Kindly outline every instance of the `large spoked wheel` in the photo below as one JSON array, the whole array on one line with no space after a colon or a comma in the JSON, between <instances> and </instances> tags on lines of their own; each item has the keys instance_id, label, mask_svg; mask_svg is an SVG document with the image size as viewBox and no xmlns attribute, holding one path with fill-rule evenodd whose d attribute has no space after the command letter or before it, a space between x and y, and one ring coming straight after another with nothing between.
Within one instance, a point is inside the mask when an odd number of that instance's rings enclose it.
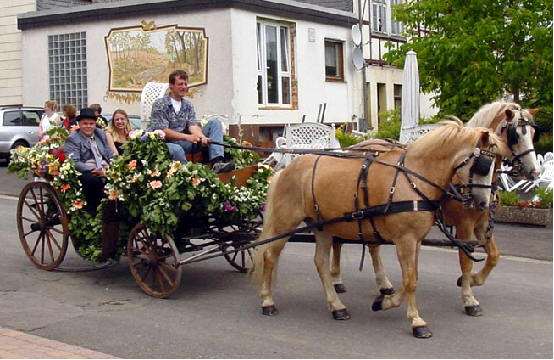
<instances>
[{"instance_id":1,"label":"large spoked wheel","mask_svg":"<svg viewBox=\"0 0 554 360\"><path fill-rule=\"evenodd\" d=\"M179 287L181 279L181 270L178 260L178 252L174 242L170 237L166 236L162 237L152 233L142 224L138 224L133 229L130 234L127 246L127 253L129 260L130 270L137 283L145 293L151 296L159 298L166 298L171 294Z\"/></svg>"},{"instance_id":2,"label":"large spoked wheel","mask_svg":"<svg viewBox=\"0 0 554 360\"><path fill-rule=\"evenodd\" d=\"M20 195L17 210L17 223L20 241L27 256L38 268L49 271L55 269L63 260L67 250L69 239L68 219L53 187L45 182L31 182L24 187Z\"/></svg>"},{"instance_id":3,"label":"large spoked wheel","mask_svg":"<svg viewBox=\"0 0 554 360\"><path fill-rule=\"evenodd\" d=\"M251 249L243 250L237 250L240 246L240 242L229 242L221 245L221 248L224 253L224 257L229 263L233 267L237 270L242 273L246 273L249 269L248 264L249 259L251 259Z\"/></svg>"}]
</instances>

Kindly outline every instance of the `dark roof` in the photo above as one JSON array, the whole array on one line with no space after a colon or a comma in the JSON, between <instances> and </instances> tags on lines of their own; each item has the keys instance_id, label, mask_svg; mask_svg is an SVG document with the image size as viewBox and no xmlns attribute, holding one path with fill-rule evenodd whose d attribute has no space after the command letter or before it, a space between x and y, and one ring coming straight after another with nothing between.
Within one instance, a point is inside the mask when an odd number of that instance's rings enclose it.
<instances>
[{"instance_id":1,"label":"dark roof","mask_svg":"<svg viewBox=\"0 0 554 360\"><path fill-rule=\"evenodd\" d=\"M18 29L23 30L51 25L74 24L94 20L137 16L143 18L146 13L153 15L171 12L189 12L208 8L238 8L258 12L327 24L345 26L349 27L357 21L353 13L337 9L312 4L316 0L306 0L302 2L289 0L110 0L97 0L91 5L89 1L83 0L90 4L88 5L52 8L47 10L28 13L18 15ZM40 0L45 1L67 3L79 0ZM322 2L333 2L337 3L340 1L322 0Z\"/></svg>"},{"instance_id":2,"label":"dark roof","mask_svg":"<svg viewBox=\"0 0 554 360\"><path fill-rule=\"evenodd\" d=\"M84 5L94 3L102 3L119 2L123 0L37 0L37 11L39 11L61 7L65 8L74 6L79 5ZM325 7L337 9L349 12L353 12L353 2L346 0L295 0L297 1Z\"/></svg>"},{"instance_id":3,"label":"dark roof","mask_svg":"<svg viewBox=\"0 0 554 360\"><path fill-rule=\"evenodd\" d=\"M91 4L91 0L37 0L36 4L37 8L37 11L42 11L50 9L59 8L65 8L72 7L80 5L84 5Z\"/></svg>"},{"instance_id":4,"label":"dark roof","mask_svg":"<svg viewBox=\"0 0 554 360\"><path fill-rule=\"evenodd\" d=\"M353 12L353 1L351 0L350 1L346 0L296 0L296 1L308 3L325 7L337 9L349 12Z\"/></svg>"}]
</instances>

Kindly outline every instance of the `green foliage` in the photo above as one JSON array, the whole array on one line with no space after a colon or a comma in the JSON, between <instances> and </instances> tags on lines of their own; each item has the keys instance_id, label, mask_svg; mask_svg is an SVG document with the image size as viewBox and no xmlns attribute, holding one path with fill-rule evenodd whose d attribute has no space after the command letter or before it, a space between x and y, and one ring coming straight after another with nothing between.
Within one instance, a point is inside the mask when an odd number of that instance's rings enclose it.
<instances>
[{"instance_id":1,"label":"green foliage","mask_svg":"<svg viewBox=\"0 0 554 360\"><path fill-rule=\"evenodd\" d=\"M225 156L232 159L234 163L236 168L242 168L258 162L261 160L261 157L256 153L252 151L248 151L239 149L235 149L227 147L224 150ZM226 135L224 137L224 142L226 143L238 145L237 140Z\"/></svg>"},{"instance_id":2,"label":"green foliage","mask_svg":"<svg viewBox=\"0 0 554 360\"><path fill-rule=\"evenodd\" d=\"M537 153L542 154L553 151L553 140L552 133L546 133L541 135L539 141L533 145Z\"/></svg>"},{"instance_id":3,"label":"green foliage","mask_svg":"<svg viewBox=\"0 0 554 360\"><path fill-rule=\"evenodd\" d=\"M336 139L339 141L341 148L346 148L350 146L354 145L366 139L367 137L358 136L351 133L346 132L343 127L340 127L336 130L335 135Z\"/></svg>"},{"instance_id":4,"label":"green foliage","mask_svg":"<svg viewBox=\"0 0 554 360\"><path fill-rule=\"evenodd\" d=\"M539 188L541 187L534 189L534 195L538 198L539 202L539 207L542 208L552 208L553 202L553 191L546 188Z\"/></svg>"},{"instance_id":5,"label":"green foliage","mask_svg":"<svg viewBox=\"0 0 554 360\"><path fill-rule=\"evenodd\" d=\"M444 0L422 0L409 2L394 7L393 12L396 19L404 23L409 41L398 49L393 49L385 55L385 59L402 68L406 52L412 48L418 55L421 87L424 91L438 93L434 100L444 114L454 114L467 121L481 105L499 99L505 92L514 95L514 100L526 107L539 107L542 113L538 114L539 121L552 130L552 0L531 1L523 0L501 0L497 1L481 0L464 1ZM420 37L417 31L423 23L429 32Z\"/></svg>"},{"instance_id":6,"label":"green foliage","mask_svg":"<svg viewBox=\"0 0 554 360\"><path fill-rule=\"evenodd\" d=\"M398 109L394 109L396 110L386 111L381 113L381 119L378 130L373 134L373 137L383 139L391 139L398 140L400 136L401 124L400 113Z\"/></svg>"},{"instance_id":7,"label":"green foliage","mask_svg":"<svg viewBox=\"0 0 554 360\"><path fill-rule=\"evenodd\" d=\"M499 194L500 204L507 206L514 206L518 205L519 200L519 196L516 192L500 191Z\"/></svg>"}]
</instances>

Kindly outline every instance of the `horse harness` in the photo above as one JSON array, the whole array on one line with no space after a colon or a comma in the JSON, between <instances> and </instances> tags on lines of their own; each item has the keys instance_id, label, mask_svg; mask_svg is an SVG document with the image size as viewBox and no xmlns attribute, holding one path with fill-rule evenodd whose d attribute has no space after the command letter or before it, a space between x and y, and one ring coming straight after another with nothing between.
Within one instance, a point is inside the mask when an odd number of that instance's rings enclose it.
<instances>
[{"instance_id":1,"label":"horse harness","mask_svg":"<svg viewBox=\"0 0 554 360\"><path fill-rule=\"evenodd\" d=\"M522 127L522 133L525 135L527 132L527 126L531 126L535 129L535 133L533 138L533 142L537 142L540 134L539 133L538 128L532 120L528 120L523 117L520 111L520 116L517 121L508 122L506 126L502 126L501 133L506 131L507 139L508 146L512 152L513 158L509 161L506 162L511 165L515 164L520 159L524 156L532 152L536 152L534 148L531 148L518 154L514 151L513 147L519 143L519 135L517 131L518 127Z\"/></svg>"},{"instance_id":2,"label":"horse harness","mask_svg":"<svg viewBox=\"0 0 554 360\"><path fill-rule=\"evenodd\" d=\"M385 216L405 212L429 211L438 213L436 216L437 222L442 222L439 226L441 230L445 229L440 210L440 203L445 196L461 201L466 205L472 201L470 189L474 187L492 189L493 185L475 184L473 178L475 174L485 176L490 172L490 168L495 158L494 154L482 149L476 148L474 152L455 167L455 172L468 165L471 159L476 158L470 169L470 175L468 184L454 185L450 184L448 191L442 187L408 168L404 165L406 150L402 154L396 164L391 164L377 159L379 152L370 152L366 154L358 175L353 202L354 212L345 213L342 217L325 220L321 217L320 208L315 195L314 186L317 166L320 159L323 155L318 155L313 165L311 189L314 209L317 219L315 226L321 231L325 224L340 222L349 222L356 221L358 225L357 237L363 246L360 267L361 271L364 261L366 241L363 235L362 225L364 220L369 220L373 230L373 237L380 242L387 242L381 235L373 219L378 216ZM390 187L387 203L385 204L371 206L369 202L368 177L369 168L374 163L396 168L394 177ZM399 173L402 173L412 188L422 200L394 201L393 200ZM440 190L443 196L438 200L430 200L416 185L412 176ZM456 239L450 234L445 233L449 239L475 261L480 261L471 256L472 248ZM362 197L360 201L360 188Z\"/></svg>"}]
</instances>

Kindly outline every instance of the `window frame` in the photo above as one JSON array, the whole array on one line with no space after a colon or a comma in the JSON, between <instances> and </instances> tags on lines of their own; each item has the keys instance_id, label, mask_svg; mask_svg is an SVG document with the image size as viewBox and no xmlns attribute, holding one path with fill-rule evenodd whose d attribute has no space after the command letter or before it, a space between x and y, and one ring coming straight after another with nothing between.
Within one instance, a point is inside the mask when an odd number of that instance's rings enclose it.
<instances>
[{"instance_id":1,"label":"window frame","mask_svg":"<svg viewBox=\"0 0 554 360\"><path fill-rule=\"evenodd\" d=\"M21 109L16 109L18 110L7 110L3 112L2 117L2 126L5 127L21 127L22 125L22 113ZM19 113L18 121L13 123L13 125L9 124L6 124L6 115L12 113Z\"/></svg>"},{"instance_id":2,"label":"window frame","mask_svg":"<svg viewBox=\"0 0 554 360\"><path fill-rule=\"evenodd\" d=\"M262 77L262 102L260 103L258 98L258 107L262 109L266 108L289 109L293 109L292 67L291 26L287 23L258 18L256 22L257 58L257 81ZM266 39L266 27L274 27L276 33L277 59L276 57L277 73L277 91L278 103L273 103L269 102L268 95L267 55ZM287 70L283 72L282 63L281 29L286 27L286 53L285 51ZM282 84L283 78L288 78L289 84L289 103L283 103L283 88Z\"/></svg>"},{"instance_id":3,"label":"window frame","mask_svg":"<svg viewBox=\"0 0 554 360\"><path fill-rule=\"evenodd\" d=\"M345 82L344 61L344 42L343 40L328 38L324 38L324 68L325 78L326 82ZM338 57L336 58L338 75L332 76L327 75L326 68L326 53L325 51L328 43L335 45L335 50L337 45L339 45ZM337 55L337 51L335 51L335 56Z\"/></svg>"}]
</instances>

